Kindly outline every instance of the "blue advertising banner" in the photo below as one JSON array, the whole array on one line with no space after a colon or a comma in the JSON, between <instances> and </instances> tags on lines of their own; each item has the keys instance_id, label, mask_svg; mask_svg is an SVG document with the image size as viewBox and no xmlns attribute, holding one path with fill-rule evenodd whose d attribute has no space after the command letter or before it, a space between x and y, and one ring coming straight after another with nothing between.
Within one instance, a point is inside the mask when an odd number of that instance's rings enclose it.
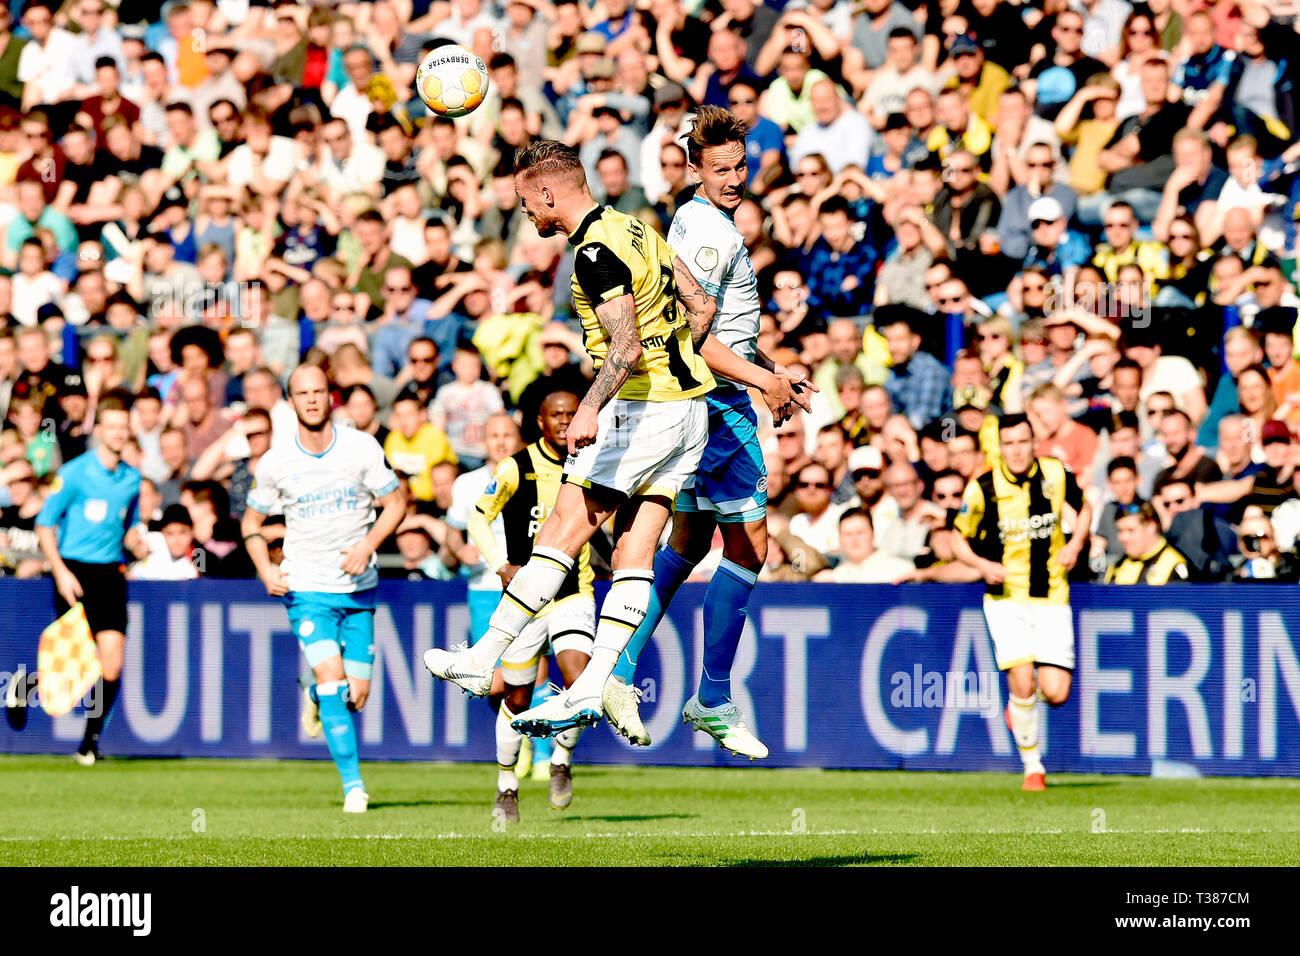
<instances>
[{"instance_id":1,"label":"blue advertising banner","mask_svg":"<svg viewBox=\"0 0 1300 956\"><path fill-rule=\"evenodd\" d=\"M758 586L733 674L733 694L772 753L765 765L849 768L1018 771L1019 761L1003 716L1006 693L984 622L979 585L876 586L801 584ZM1278 585L1174 585L1160 588L1080 586L1072 590L1078 660L1071 700L1045 717L1047 770L1149 774L1152 770L1220 775L1300 775L1300 589ZM177 584L133 583L122 690L102 744L107 755L325 758L324 744L301 735L298 718L302 661L282 603L267 597L257 581L205 581ZM386 582L381 585L375 631L376 680L358 726L363 760L494 760L493 715L487 704L431 679L420 662L423 650L468 639L469 617L462 584ZM748 765L681 724L680 709L694 690L702 654L702 585L686 585L663 621L637 675L646 697L641 712L655 745L634 749L604 726L586 732L576 757L580 762L685 765ZM0 680L22 665L34 669L37 636L53 617L50 582L0 581ZM81 716L51 719L37 709L21 734L0 723L0 753L70 752L81 738Z\"/></svg>"}]
</instances>

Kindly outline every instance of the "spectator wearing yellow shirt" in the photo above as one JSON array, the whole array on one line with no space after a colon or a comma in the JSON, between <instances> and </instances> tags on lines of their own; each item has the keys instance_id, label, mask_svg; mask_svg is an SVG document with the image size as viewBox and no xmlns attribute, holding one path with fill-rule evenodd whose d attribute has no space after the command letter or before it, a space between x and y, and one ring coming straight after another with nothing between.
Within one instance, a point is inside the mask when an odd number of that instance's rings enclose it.
<instances>
[{"instance_id":1,"label":"spectator wearing yellow shirt","mask_svg":"<svg viewBox=\"0 0 1300 956\"><path fill-rule=\"evenodd\" d=\"M1090 77L1086 85L1075 94L1056 117L1055 128L1063 143L1075 145L1069 164L1069 184L1082 196L1102 191L1106 183L1107 175L1098 165L1098 156L1114 136L1119 126L1116 109L1120 94L1119 83L1109 74L1102 73ZM1091 118L1084 118L1085 110L1091 104Z\"/></svg>"},{"instance_id":2,"label":"spectator wearing yellow shirt","mask_svg":"<svg viewBox=\"0 0 1300 956\"><path fill-rule=\"evenodd\" d=\"M1172 547L1161 533L1160 526L1155 510L1149 502L1137 501L1117 507L1115 524L1125 556L1110 567L1106 575L1106 583L1126 585L1140 584L1163 585L1173 581L1188 581L1187 563L1182 554Z\"/></svg>"},{"instance_id":3,"label":"spectator wearing yellow shirt","mask_svg":"<svg viewBox=\"0 0 1300 956\"><path fill-rule=\"evenodd\" d=\"M430 422L428 408L421 400L414 389L408 388L402 391L394 401L389 424L391 431L384 444L384 451L395 471L409 475L412 496L418 500L433 501L434 490L430 472L433 467L443 462L457 464L458 460L445 434Z\"/></svg>"},{"instance_id":4,"label":"spectator wearing yellow shirt","mask_svg":"<svg viewBox=\"0 0 1300 956\"><path fill-rule=\"evenodd\" d=\"M956 73L956 77L962 88L969 96L969 103L973 112L983 120L991 123L998 110L998 100L1002 93L1012 85L1011 75L998 64L986 60L983 49L971 34L963 34L954 40L950 53Z\"/></svg>"}]
</instances>

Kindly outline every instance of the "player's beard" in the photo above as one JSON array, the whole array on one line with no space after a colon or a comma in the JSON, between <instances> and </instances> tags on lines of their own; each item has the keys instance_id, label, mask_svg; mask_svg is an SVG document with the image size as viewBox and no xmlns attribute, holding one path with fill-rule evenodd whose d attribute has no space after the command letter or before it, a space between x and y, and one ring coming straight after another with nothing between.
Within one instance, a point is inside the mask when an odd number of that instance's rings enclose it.
<instances>
[{"instance_id":1,"label":"player's beard","mask_svg":"<svg viewBox=\"0 0 1300 956\"><path fill-rule=\"evenodd\" d=\"M322 432L329 423L331 419L328 409L321 414L320 420L316 421L309 420L305 415L300 413L298 417L301 426L312 432Z\"/></svg>"}]
</instances>

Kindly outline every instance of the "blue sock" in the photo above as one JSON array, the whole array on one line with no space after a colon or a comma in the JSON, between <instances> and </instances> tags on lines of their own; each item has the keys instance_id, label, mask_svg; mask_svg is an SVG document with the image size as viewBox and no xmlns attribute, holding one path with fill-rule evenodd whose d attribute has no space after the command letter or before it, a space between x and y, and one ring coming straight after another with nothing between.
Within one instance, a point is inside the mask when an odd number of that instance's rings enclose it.
<instances>
[{"instance_id":1,"label":"blue sock","mask_svg":"<svg viewBox=\"0 0 1300 956\"><path fill-rule=\"evenodd\" d=\"M549 761L553 750L553 742L551 737L533 738L532 743L534 765ZM539 686L535 686L530 706L535 708L556 694L549 683Z\"/></svg>"},{"instance_id":2,"label":"blue sock","mask_svg":"<svg viewBox=\"0 0 1300 956\"><path fill-rule=\"evenodd\" d=\"M666 545L657 552L654 562L654 580L646 615L618 660L612 675L627 685L633 682L638 659L651 637L676 592L695 566Z\"/></svg>"},{"instance_id":3,"label":"blue sock","mask_svg":"<svg viewBox=\"0 0 1300 956\"><path fill-rule=\"evenodd\" d=\"M706 707L718 706L731 699L730 673L745 623L747 605L757 579L756 574L724 558L715 573L706 592L703 621L704 629L703 670L698 689L699 701Z\"/></svg>"},{"instance_id":4,"label":"blue sock","mask_svg":"<svg viewBox=\"0 0 1300 956\"><path fill-rule=\"evenodd\" d=\"M345 699L348 686L346 681L316 686L320 707L320 715L328 748L342 779L344 794L355 788L364 787L360 773L356 730Z\"/></svg>"}]
</instances>

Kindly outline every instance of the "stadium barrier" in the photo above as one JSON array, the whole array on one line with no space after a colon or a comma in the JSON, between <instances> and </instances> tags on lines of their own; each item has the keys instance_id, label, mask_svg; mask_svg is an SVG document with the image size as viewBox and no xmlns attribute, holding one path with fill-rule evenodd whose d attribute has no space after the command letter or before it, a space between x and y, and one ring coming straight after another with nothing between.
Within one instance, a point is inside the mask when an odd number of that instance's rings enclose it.
<instances>
[{"instance_id":1,"label":"stadium barrier","mask_svg":"<svg viewBox=\"0 0 1300 956\"><path fill-rule=\"evenodd\" d=\"M772 752L765 766L939 770L1019 770L1014 744L1003 718L1006 685L996 670L977 585L773 585L758 587L734 672L733 693ZM1045 761L1049 771L1300 776L1300 589L1278 585L1175 585L1160 588L1080 586L1073 589L1078 660L1071 700L1046 720ZM185 584L133 584L122 693L103 740L108 755L324 758L325 746L300 733L298 679L302 662L283 607L255 582L206 580ZM466 640L470 621L461 583L383 582L375 628L376 680L358 726L363 760L493 761L493 714L488 706L430 678L420 663L423 650ZM701 584L684 587L642 660L643 715L655 746L634 750L604 726L588 731L580 745L579 762L684 765L747 765L681 724L680 709L693 690L702 653ZM0 581L0 618L11 623L0 636L0 672L34 667L37 636L53 615L50 582ZM77 715L52 720L37 710L21 734L0 723L0 752L69 752L80 738L83 720Z\"/></svg>"}]
</instances>

